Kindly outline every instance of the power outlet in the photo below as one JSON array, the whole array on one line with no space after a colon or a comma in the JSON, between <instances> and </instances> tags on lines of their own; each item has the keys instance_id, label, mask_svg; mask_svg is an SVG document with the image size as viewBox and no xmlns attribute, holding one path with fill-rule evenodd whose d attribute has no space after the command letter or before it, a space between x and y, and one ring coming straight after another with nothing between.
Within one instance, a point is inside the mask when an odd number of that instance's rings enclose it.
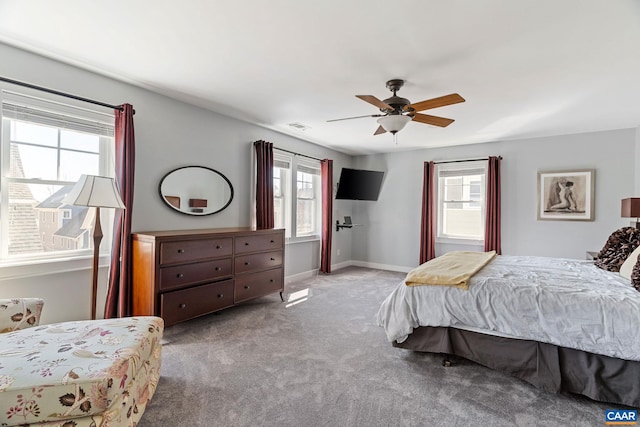
<instances>
[{"instance_id":1,"label":"power outlet","mask_svg":"<svg viewBox=\"0 0 640 427\"><path fill-rule=\"evenodd\" d=\"M341 252L340 248L339 250L338 248L336 253L338 257L339 255L340 257Z\"/></svg>"}]
</instances>

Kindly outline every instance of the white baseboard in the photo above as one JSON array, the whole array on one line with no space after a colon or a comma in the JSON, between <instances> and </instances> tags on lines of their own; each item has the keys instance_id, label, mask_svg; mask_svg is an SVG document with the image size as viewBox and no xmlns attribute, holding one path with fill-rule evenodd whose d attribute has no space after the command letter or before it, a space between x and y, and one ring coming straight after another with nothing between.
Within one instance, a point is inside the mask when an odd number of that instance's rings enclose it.
<instances>
[{"instance_id":1,"label":"white baseboard","mask_svg":"<svg viewBox=\"0 0 640 427\"><path fill-rule=\"evenodd\" d=\"M354 265L353 262L354 261L345 261L343 262L331 265L331 271L335 271L336 270Z\"/></svg>"},{"instance_id":2,"label":"white baseboard","mask_svg":"<svg viewBox=\"0 0 640 427\"><path fill-rule=\"evenodd\" d=\"M407 273L413 269L413 267L399 266L386 264L366 262L360 261L351 260L331 265L331 272L347 267L354 266L375 269ZM315 277L319 274L319 269L315 269L291 275L285 277L285 283L290 283Z\"/></svg>"},{"instance_id":3,"label":"white baseboard","mask_svg":"<svg viewBox=\"0 0 640 427\"><path fill-rule=\"evenodd\" d=\"M310 270L305 272L299 273L285 277L285 283L289 283L298 281L310 278L312 278L318 275L318 269L313 269L315 270Z\"/></svg>"},{"instance_id":4,"label":"white baseboard","mask_svg":"<svg viewBox=\"0 0 640 427\"><path fill-rule=\"evenodd\" d=\"M361 267L391 271L402 272L407 273L413 269L413 267L401 266L368 262L351 260L351 265Z\"/></svg>"}]
</instances>

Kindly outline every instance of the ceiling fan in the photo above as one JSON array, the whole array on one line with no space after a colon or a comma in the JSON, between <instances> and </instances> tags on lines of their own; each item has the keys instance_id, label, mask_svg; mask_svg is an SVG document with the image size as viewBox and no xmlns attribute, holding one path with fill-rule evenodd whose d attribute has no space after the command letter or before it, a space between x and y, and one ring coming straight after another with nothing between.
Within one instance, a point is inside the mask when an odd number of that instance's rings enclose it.
<instances>
[{"instance_id":1,"label":"ceiling fan","mask_svg":"<svg viewBox=\"0 0 640 427\"><path fill-rule=\"evenodd\" d=\"M355 95L360 99L373 105L379 108L382 114L378 114L359 116L329 120L327 122L346 120L368 117L381 117L377 121L380 125L374 133L375 136L386 132L390 132L394 135L403 128L410 121L414 121L441 127L445 127L451 124L455 120L446 118L419 113L421 111L459 103L466 100L456 93L415 103L411 103L408 99L397 96L397 92L404 84L404 80L400 79L393 79L386 82L386 87L393 92L393 96L382 101L371 95Z\"/></svg>"}]
</instances>

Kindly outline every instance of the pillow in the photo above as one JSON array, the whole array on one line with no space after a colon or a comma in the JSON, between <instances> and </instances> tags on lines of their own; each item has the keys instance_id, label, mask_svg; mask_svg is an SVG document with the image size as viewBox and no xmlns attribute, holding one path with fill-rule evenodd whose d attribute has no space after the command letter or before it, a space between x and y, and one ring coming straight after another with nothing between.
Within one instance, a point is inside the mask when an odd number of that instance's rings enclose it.
<instances>
[{"instance_id":1,"label":"pillow","mask_svg":"<svg viewBox=\"0 0 640 427\"><path fill-rule=\"evenodd\" d=\"M608 271L618 272L623 263L629 256L640 244L640 230L633 227L624 227L617 230L610 235L604 246L595 259L594 264L598 267Z\"/></svg>"},{"instance_id":2,"label":"pillow","mask_svg":"<svg viewBox=\"0 0 640 427\"><path fill-rule=\"evenodd\" d=\"M640 246L638 246L627 258L622 265L619 272L621 276L631 280L631 275L634 268L638 261L638 257L640 254Z\"/></svg>"}]
</instances>

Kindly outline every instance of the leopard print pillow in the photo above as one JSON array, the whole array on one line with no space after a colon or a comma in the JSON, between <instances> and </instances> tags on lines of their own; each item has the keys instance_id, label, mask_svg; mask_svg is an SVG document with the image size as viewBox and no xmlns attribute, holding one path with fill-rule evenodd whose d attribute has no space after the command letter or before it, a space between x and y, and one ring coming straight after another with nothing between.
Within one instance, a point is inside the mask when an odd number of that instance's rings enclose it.
<instances>
[{"instance_id":1,"label":"leopard print pillow","mask_svg":"<svg viewBox=\"0 0 640 427\"><path fill-rule=\"evenodd\" d=\"M609 271L618 272L620 268L629 255L640 245L640 230L633 227L624 227L617 230L610 235L605 245L595 259L594 264L600 268Z\"/></svg>"},{"instance_id":2,"label":"leopard print pillow","mask_svg":"<svg viewBox=\"0 0 640 427\"><path fill-rule=\"evenodd\" d=\"M639 257L632 271L631 278L631 282L633 286L636 290L640 291L640 257Z\"/></svg>"}]
</instances>

